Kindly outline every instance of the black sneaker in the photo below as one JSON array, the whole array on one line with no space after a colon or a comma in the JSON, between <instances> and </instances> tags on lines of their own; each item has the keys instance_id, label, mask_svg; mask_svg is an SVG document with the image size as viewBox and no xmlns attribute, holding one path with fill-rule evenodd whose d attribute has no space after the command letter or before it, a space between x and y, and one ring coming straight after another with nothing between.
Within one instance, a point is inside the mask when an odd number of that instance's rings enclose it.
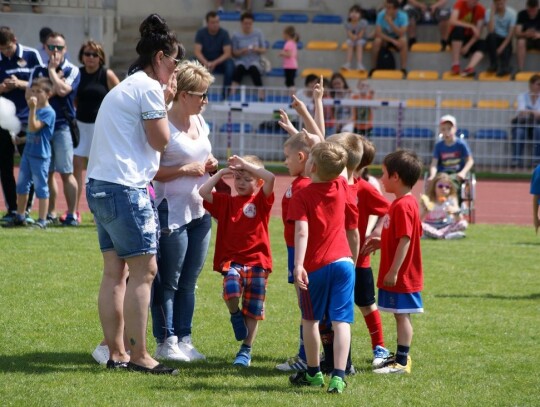
<instances>
[{"instance_id":1,"label":"black sneaker","mask_svg":"<svg viewBox=\"0 0 540 407\"><path fill-rule=\"evenodd\" d=\"M306 371L301 371L303 372L298 372L290 376L289 379L290 383L296 386L303 386L320 387L324 387L324 378L322 372L318 372L315 376L311 377Z\"/></svg>"},{"instance_id":2,"label":"black sneaker","mask_svg":"<svg viewBox=\"0 0 540 407\"><path fill-rule=\"evenodd\" d=\"M129 362L120 361L116 361L111 359L109 359L106 364L106 368L109 369L117 370L128 369L128 366Z\"/></svg>"}]
</instances>

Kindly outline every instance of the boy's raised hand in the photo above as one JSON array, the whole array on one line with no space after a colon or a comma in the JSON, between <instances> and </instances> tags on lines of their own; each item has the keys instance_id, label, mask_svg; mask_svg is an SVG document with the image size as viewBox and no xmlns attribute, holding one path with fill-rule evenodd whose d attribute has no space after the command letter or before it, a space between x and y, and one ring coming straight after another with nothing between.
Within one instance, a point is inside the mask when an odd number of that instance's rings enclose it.
<instances>
[{"instance_id":1,"label":"boy's raised hand","mask_svg":"<svg viewBox=\"0 0 540 407\"><path fill-rule=\"evenodd\" d=\"M291 107L296 110L299 115L303 117L305 114L309 114L306 106L305 103L297 98L296 95L292 95L293 100L291 104Z\"/></svg>"},{"instance_id":2,"label":"boy's raised hand","mask_svg":"<svg viewBox=\"0 0 540 407\"><path fill-rule=\"evenodd\" d=\"M318 83L315 84L312 91L313 93L313 97L314 101L321 100L322 100L324 93L324 89L323 82L324 78L323 75L321 75Z\"/></svg>"},{"instance_id":3,"label":"boy's raised hand","mask_svg":"<svg viewBox=\"0 0 540 407\"><path fill-rule=\"evenodd\" d=\"M279 126L284 130L291 136L298 133L298 131L291 122L286 112L282 109L279 110L280 115L280 119L278 122Z\"/></svg>"}]
</instances>

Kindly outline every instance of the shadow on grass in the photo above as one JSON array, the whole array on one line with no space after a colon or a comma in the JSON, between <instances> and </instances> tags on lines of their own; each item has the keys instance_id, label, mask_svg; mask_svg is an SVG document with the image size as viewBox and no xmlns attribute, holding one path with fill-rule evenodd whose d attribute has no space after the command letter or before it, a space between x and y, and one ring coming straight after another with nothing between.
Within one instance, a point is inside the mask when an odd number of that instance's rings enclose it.
<instances>
[{"instance_id":1,"label":"shadow on grass","mask_svg":"<svg viewBox=\"0 0 540 407\"><path fill-rule=\"evenodd\" d=\"M66 371L85 371L94 370L98 366L86 352L77 353L71 352L33 352L20 355L0 355L0 372L7 373L49 374L47 373Z\"/></svg>"},{"instance_id":2,"label":"shadow on grass","mask_svg":"<svg viewBox=\"0 0 540 407\"><path fill-rule=\"evenodd\" d=\"M540 299L540 293L534 293L527 295L502 295L492 294L486 293L488 294L476 294L478 295L470 294L437 294L433 297L444 298L478 298L490 299L513 300L536 300Z\"/></svg>"}]
</instances>

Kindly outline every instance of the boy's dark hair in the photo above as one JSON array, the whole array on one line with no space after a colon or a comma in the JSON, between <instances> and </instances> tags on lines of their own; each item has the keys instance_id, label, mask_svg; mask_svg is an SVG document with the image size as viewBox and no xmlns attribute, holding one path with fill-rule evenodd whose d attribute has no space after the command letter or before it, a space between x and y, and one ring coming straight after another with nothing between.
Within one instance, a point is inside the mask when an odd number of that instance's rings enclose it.
<instances>
[{"instance_id":1,"label":"boy's dark hair","mask_svg":"<svg viewBox=\"0 0 540 407\"><path fill-rule=\"evenodd\" d=\"M313 74L310 74L306 76L305 81L304 83L306 87L312 82L315 81L319 82L318 81L319 77L318 79L317 75Z\"/></svg>"},{"instance_id":2,"label":"boy's dark hair","mask_svg":"<svg viewBox=\"0 0 540 407\"><path fill-rule=\"evenodd\" d=\"M421 174L423 166L422 163L417 155L413 150L401 149L387 155L383 160L383 164L386 168L388 176L391 176L396 173L399 177L404 185L412 188L418 180Z\"/></svg>"},{"instance_id":3,"label":"boy's dark hair","mask_svg":"<svg viewBox=\"0 0 540 407\"><path fill-rule=\"evenodd\" d=\"M537 0L527 0L526 7L529 8L534 8L538 7L539 3L539 1Z\"/></svg>"},{"instance_id":4,"label":"boy's dark hair","mask_svg":"<svg viewBox=\"0 0 540 407\"><path fill-rule=\"evenodd\" d=\"M45 41L46 41L50 38L61 38L65 40L65 36L61 33L53 31L52 32L48 34Z\"/></svg>"},{"instance_id":5,"label":"boy's dark hair","mask_svg":"<svg viewBox=\"0 0 540 407\"><path fill-rule=\"evenodd\" d=\"M311 148L311 144L309 138L304 132L300 132L288 138L284 143L284 147L288 146L291 149L295 151L302 152L309 154Z\"/></svg>"},{"instance_id":6,"label":"boy's dark hair","mask_svg":"<svg viewBox=\"0 0 540 407\"><path fill-rule=\"evenodd\" d=\"M540 74L534 74L534 76L533 74L529 80L529 85L533 84L534 83L535 83L540 80Z\"/></svg>"},{"instance_id":7,"label":"boy's dark hair","mask_svg":"<svg viewBox=\"0 0 540 407\"><path fill-rule=\"evenodd\" d=\"M241 22L245 20L245 19L249 19L254 20L254 16L251 12L247 11L243 13L242 12L240 19Z\"/></svg>"},{"instance_id":8,"label":"boy's dark hair","mask_svg":"<svg viewBox=\"0 0 540 407\"><path fill-rule=\"evenodd\" d=\"M363 146L363 153L362 158L359 165L358 164L357 170L359 170L370 165L373 161L375 157L376 149L374 143L369 140L368 138L363 135L358 135L362 142Z\"/></svg>"},{"instance_id":9,"label":"boy's dark hair","mask_svg":"<svg viewBox=\"0 0 540 407\"><path fill-rule=\"evenodd\" d=\"M0 45L4 46L10 43L15 41L16 38L14 33L11 28L6 26L2 26L1 28L0 26Z\"/></svg>"},{"instance_id":10,"label":"boy's dark hair","mask_svg":"<svg viewBox=\"0 0 540 407\"><path fill-rule=\"evenodd\" d=\"M363 153L363 145L362 141L357 134L346 132L342 133L337 133L326 138L326 141L336 143L342 146L346 150L347 154L347 161L346 166L348 171L353 171L357 168L360 163L362 159Z\"/></svg>"},{"instance_id":11,"label":"boy's dark hair","mask_svg":"<svg viewBox=\"0 0 540 407\"><path fill-rule=\"evenodd\" d=\"M315 145L312 149L310 153L313 163L315 163L317 167L317 175L321 181L330 181L338 177L346 166L347 158L347 153L343 147L336 143L328 142L322 142Z\"/></svg>"},{"instance_id":12,"label":"boy's dark hair","mask_svg":"<svg viewBox=\"0 0 540 407\"><path fill-rule=\"evenodd\" d=\"M386 0L386 4L388 4L392 5L395 9L399 9L400 5L399 1L397 0Z\"/></svg>"},{"instance_id":13,"label":"boy's dark hair","mask_svg":"<svg viewBox=\"0 0 540 407\"><path fill-rule=\"evenodd\" d=\"M351 6L348 13L350 14L350 13L354 11L362 15L362 10L360 6L361 5L355 4ZM349 21L351 21L349 17L348 20Z\"/></svg>"},{"instance_id":14,"label":"boy's dark hair","mask_svg":"<svg viewBox=\"0 0 540 407\"><path fill-rule=\"evenodd\" d=\"M38 77L33 80L31 86L32 87L36 86L50 94L52 93L53 89L53 85L51 80L47 77Z\"/></svg>"},{"instance_id":15,"label":"boy's dark hair","mask_svg":"<svg viewBox=\"0 0 540 407\"><path fill-rule=\"evenodd\" d=\"M219 15L218 14L217 12L212 10L207 13L205 17L205 21L208 22L210 18L214 18Z\"/></svg>"}]
</instances>

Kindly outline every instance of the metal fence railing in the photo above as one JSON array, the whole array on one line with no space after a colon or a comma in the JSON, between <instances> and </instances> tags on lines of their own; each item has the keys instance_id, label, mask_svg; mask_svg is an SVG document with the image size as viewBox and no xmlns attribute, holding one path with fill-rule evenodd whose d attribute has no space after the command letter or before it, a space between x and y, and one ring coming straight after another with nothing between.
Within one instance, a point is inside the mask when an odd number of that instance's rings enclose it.
<instances>
[{"instance_id":1,"label":"metal fence railing","mask_svg":"<svg viewBox=\"0 0 540 407\"><path fill-rule=\"evenodd\" d=\"M438 121L443 114L452 114L457 118L458 132L468 143L473 154L477 169L501 173L530 168L540 161L540 139L534 139L534 132L539 133L538 124L529 125L522 140L516 140L516 131L511 122L515 114L515 101L517 94L498 94L480 95L476 93L456 92L426 92L378 91L373 99L363 99L354 93L342 100L324 99L327 134L341 129L364 133L371 138L377 148L375 163L380 164L383 157L397 147L412 148L418 153L426 164L430 162L434 144L439 138ZM292 120L298 122L295 111L289 107L291 99L286 88L265 88L262 95L257 89L244 87L227 101L220 101L220 90L216 87L210 90L210 103L205 116L211 127L211 139L215 156L222 159L232 152L236 154L255 154L266 160L283 160L282 145L287 136L277 124L276 112L281 109L288 111Z\"/></svg>"}]
</instances>

